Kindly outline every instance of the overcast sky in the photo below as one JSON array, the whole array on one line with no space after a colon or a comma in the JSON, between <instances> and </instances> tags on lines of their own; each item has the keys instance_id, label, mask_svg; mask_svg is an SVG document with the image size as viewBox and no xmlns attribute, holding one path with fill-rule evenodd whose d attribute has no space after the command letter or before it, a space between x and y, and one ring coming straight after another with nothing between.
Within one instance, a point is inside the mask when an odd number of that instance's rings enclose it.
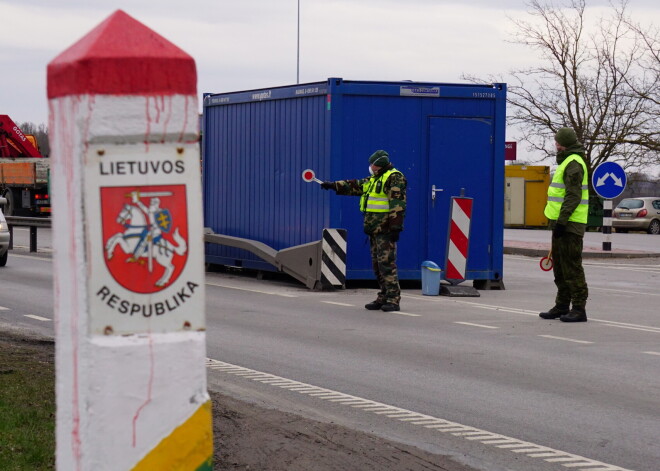
<instances>
[{"instance_id":1,"label":"overcast sky","mask_svg":"<svg viewBox=\"0 0 660 471\"><path fill-rule=\"evenodd\" d=\"M297 0L136 0L122 1L94 0L0 0L0 114L8 114L17 122L47 123L46 68L49 62L119 8L154 30L193 56L197 64L199 94L296 84ZM486 77L496 75L506 80L508 70L535 63L534 52L510 42L513 30L512 19L530 19L525 0L300 0L300 83L322 81L331 76L354 80L460 82L463 74ZM635 19L660 23L660 3L656 0L629 0L629 11ZM601 9L609 4L607 0L587 0L588 8Z\"/></svg>"}]
</instances>

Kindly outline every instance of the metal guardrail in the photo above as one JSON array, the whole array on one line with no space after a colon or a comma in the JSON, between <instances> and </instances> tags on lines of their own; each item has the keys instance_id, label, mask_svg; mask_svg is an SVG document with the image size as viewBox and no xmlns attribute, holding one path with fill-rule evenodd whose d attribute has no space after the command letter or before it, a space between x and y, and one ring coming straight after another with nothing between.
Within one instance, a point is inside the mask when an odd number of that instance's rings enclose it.
<instances>
[{"instance_id":1,"label":"metal guardrail","mask_svg":"<svg viewBox=\"0 0 660 471\"><path fill-rule=\"evenodd\" d=\"M51 228L51 218L28 217L12 216L6 216L5 218L9 229L10 235L9 249L13 249L13 227L29 227L30 231L30 243L29 252L37 252L37 228Z\"/></svg>"}]
</instances>

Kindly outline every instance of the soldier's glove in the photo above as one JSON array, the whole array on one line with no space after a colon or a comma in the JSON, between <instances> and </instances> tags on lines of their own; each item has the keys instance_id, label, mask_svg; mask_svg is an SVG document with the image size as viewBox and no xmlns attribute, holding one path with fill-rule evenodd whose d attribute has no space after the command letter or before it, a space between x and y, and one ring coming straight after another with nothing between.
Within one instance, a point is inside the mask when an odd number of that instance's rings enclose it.
<instances>
[{"instance_id":1,"label":"soldier's glove","mask_svg":"<svg viewBox=\"0 0 660 471\"><path fill-rule=\"evenodd\" d=\"M563 236L565 234L566 230L566 225L564 224L556 224L554 228L553 229L553 238L559 238Z\"/></svg>"},{"instance_id":2,"label":"soldier's glove","mask_svg":"<svg viewBox=\"0 0 660 471\"><path fill-rule=\"evenodd\" d=\"M394 243L398 242L400 233L400 231L393 231L391 232L390 233L390 241Z\"/></svg>"},{"instance_id":3,"label":"soldier's glove","mask_svg":"<svg viewBox=\"0 0 660 471\"><path fill-rule=\"evenodd\" d=\"M327 190L331 189L335 189L335 182L325 181L320 184L320 185L322 189Z\"/></svg>"}]
</instances>

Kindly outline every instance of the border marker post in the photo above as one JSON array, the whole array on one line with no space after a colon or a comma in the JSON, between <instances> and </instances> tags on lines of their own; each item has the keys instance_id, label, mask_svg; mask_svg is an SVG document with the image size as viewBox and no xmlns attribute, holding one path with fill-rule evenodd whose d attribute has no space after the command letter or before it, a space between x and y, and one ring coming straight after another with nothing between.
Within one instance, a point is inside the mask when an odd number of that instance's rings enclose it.
<instances>
[{"instance_id":1,"label":"border marker post","mask_svg":"<svg viewBox=\"0 0 660 471\"><path fill-rule=\"evenodd\" d=\"M93 469L134 470L174 469L199 471L211 469L213 450L210 400L206 389L203 245L196 69L192 57L120 9L49 63L47 72L50 123L55 295L57 435L57 470L73 471Z\"/></svg>"}]
</instances>

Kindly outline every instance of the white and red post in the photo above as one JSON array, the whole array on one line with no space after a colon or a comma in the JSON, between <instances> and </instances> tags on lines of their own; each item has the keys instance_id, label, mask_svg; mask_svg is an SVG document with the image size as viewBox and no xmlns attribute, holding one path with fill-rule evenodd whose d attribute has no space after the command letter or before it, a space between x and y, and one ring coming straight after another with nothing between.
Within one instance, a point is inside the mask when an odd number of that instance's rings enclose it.
<instances>
[{"instance_id":1,"label":"white and red post","mask_svg":"<svg viewBox=\"0 0 660 471\"><path fill-rule=\"evenodd\" d=\"M451 204L450 226L449 230L447 254L445 279L453 284L460 283L466 279L466 269L469 245L469 239L471 223L473 199L464 197L451 197Z\"/></svg>"},{"instance_id":2,"label":"white and red post","mask_svg":"<svg viewBox=\"0 0 660 471\"><path fill-rule=\"evenodd\" d=\"M50 122L55 288L57 425L57 469L62 471L105 470L211 470L213 450L210 400L206 388L202 199L199 168L198 115L195 63L191 56L123 12L119 10L48 64L48 89Z\"/></svg>"}]
</instances>

